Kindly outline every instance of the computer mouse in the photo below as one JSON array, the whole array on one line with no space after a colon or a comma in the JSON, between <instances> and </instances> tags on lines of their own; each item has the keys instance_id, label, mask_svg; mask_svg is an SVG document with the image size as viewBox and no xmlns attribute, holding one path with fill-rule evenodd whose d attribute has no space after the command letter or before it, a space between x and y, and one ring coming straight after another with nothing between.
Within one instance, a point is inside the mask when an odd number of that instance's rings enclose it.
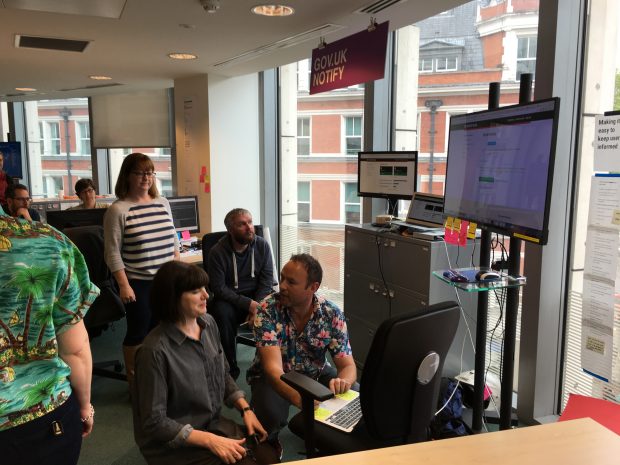
<instances>
[{"instance_id":1,"label":"computer mouse","mask_svg":"<svg viewBox=\"0 0 620 465\"><path fill-rule=\"evenodd\" d=\"M476 280L481 281L495 281L501 279L501 275L499 273L492 271L486 271L480 270L476 275Z\"/></svg>"}]
</instances>

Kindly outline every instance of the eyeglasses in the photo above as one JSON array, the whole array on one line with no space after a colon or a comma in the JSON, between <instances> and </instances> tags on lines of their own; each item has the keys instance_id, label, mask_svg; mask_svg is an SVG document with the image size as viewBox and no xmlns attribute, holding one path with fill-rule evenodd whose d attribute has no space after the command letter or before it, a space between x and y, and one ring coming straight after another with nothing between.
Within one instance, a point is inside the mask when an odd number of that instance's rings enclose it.
<instances>
[{"instance_id":1,"label":"eyeglasses","mask_svg":"<svg viewBox=\"0 0 620 465\"><path fill-rule=\"evenodd\" d=\"M13 200L15 201L26 202L30 202L32 200L31 197L14 197Z\"/></svg>"},{"instance_id":2,"label":"eyeglasses","mask_svg":"<svg viewBox=\"0 0 620 465\"><path fill-rule=\"evenodd\" d=\"M131 173L136 176L141 178L144 177L151 178L157 175L156 174L156 173L152 171L132 171Z\"/></svg>"},{"instance_id":3,"label":"eyeglasses","mask_svg":"<svg viewBox=\"0 0 620 465\"><path fill-rule=\"evenodd\" d=\"M81 195L85 193L90 193L95 192L95 189L91 187L90 187L81 191L78 195Z\"/></svg>"}]
</instances>

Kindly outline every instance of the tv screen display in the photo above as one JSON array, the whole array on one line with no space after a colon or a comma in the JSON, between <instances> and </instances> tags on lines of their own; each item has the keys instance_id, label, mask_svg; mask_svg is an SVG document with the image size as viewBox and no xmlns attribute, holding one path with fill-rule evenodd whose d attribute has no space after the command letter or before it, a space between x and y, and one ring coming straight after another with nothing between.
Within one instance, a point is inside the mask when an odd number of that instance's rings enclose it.
<instances>
[{"instance_id":1,"label":"tv screen display","mask_svg":"<svg viewBox=\"0 0 620 465\"><path fill-rule=\"evenodd\" d=\"M10 177L22 179L23 178L22 167L21 146L21 142L0 142L0 151L3 155L4 159L3 171L4 169Z\"/></svg>"},{"instance_id":2,"label":"tv screen display","mask_svg":"<svg viewBox=\"0 0 620 465\"><path fill-rule=\"evenodd\" d=\"M167 199L170 205L175 229L178 232L188 231L190 233L197 233L200 231L199 224L198 203L197 196L182 196L180 197L168 197Z\"/></svg>"},{"instance_id":3,"label":"tv screen display","mask_svg":"<svg viewBox=\"0 0 620 465\"><path fill-rule=\"evenodd\" d=\"M540 101L451 117L449 132L448 157L445 188L444 215L472 221L482 227L540 244L547 243L549 210L559 107L559 98Z\"/></svg>"},{"instance_id":4,"label":"tv screen display","mask_svg":"<svg viewBox=\"0 0 620 465\"><path fill-rule=\"evenodd\" d=\"M358 195L366 197L380 197L392 199L410 199L416 190L417 170L417 151L406 152L400 151L388 151L384 152L358 152Z\"/></svg>"}]
</instances>

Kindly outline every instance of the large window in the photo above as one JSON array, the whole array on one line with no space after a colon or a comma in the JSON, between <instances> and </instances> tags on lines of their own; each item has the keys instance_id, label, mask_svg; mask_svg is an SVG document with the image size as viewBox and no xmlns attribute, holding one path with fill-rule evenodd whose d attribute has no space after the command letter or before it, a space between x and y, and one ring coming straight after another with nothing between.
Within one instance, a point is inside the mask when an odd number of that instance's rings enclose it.
<instances>
[{"instance_id":1,"label":"large window","mask_svg":"<svg viewBox=\"0 0 620 465\"><path fill-rule=\"evenodd\" d=\"M55 155L59 155L61 150L60 127L59 122L47 122L46 125L47 129L46 138L46 142L45 147L48 149L46 154Z\"/></svg>"},{"instance_id":2,"label":"large window","mask_svg":"<svg viewBox=\"0 0 620 465\"><path fill-rule=\"evenodd\" d=\"M364 100L364 86L353 86L310 96L307 89L309 66L306 60L281 67L279 84L280 140L280 242L280 267L295 253L302 251L312 254L323 266L325 273L320 293L342 306L343 301L344 251L344 222L359 222L361 206L356 194L357 152L362 149L362 128ZM317 134L321 137L311 138L311 134Z\"/></svg>"},{"instance_id":3,"label":"large window","mask_svg":"<svg viewBox=\"0 0 620 465\"><path fill-rule=\"evenodd\" d=\"M362 116L347 116L345 119L345 153L348 155L356 155L362 148Z\"/></svg>"},{"instance_id":4,"label":"large window","mask_svg":"<svg viewBox=\"0 0 620 465\"><path fill-rule=\"evenodd\" d=\"M150 157L154 164L155 168L155 182L160 194L166 197L173 195L172 186L172 175L170 148L120 148L118 149L112 149L108 150L109 156L111 188L113 192L122 162L126 156L132 153L137 152L143 153Z\"/></svg>"}]
</instances>

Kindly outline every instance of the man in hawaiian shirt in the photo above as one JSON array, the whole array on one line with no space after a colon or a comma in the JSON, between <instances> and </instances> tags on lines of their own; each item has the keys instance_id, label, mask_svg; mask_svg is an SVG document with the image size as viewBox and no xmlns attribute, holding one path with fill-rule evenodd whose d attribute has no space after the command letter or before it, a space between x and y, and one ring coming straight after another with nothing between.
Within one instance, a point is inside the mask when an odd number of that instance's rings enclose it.
<instances>
[{"instance_id":1,"label":"man in hawaiian shirt","mask_svg":"<svg viewBox=\"0 0 620 465\"><path fill-rule=\"evenodd\" d=\"M344 314L334 303L316 295L322 279L322 268L316 259L306 253L292 256L281 272L280 292L270 295L261 302L254 324L257 351L255 359L246 376L252 390L252 405L258 418L273 440L287 421L290 404L301 408L301 398L298 392L279 379L282 374L293 370L319 381L337 394L347 391L356 381L357 375L349 340ZM327 362L326 355L329 350L335 365L335 369Z\"/></svg>"}]
</instances>

